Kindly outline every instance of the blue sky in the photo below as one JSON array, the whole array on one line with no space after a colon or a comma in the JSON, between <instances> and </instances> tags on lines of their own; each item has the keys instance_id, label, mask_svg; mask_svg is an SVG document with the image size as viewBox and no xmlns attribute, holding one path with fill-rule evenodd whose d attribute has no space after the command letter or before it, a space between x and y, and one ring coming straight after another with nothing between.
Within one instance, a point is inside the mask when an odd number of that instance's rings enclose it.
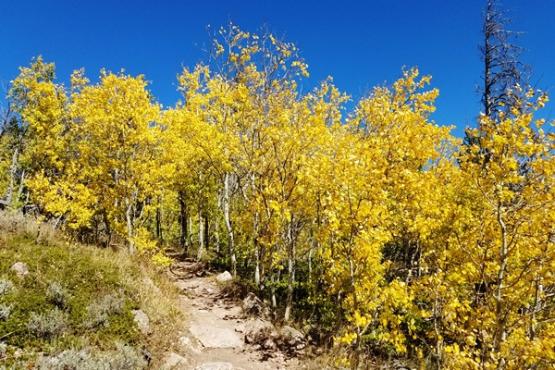
<instances>
[{"instance_id":1,"label":"blue sky","mask_svg":"<svg viewBox=\"0 0 555 370\"><path fill-rule=\"evenodd\" d=\"M133 74L143 73L151 83L151 89L163 105L172 105L179 97L176 91L175 78L182 65L191 66L205 58L203 48L209 41L207 25L216 28L231 21L250 32L266 24L271 31L298 45L310 68L311 78L302 86L306 91L330 74L338 86L356 99L366 94L373 85L393 82L399 75L402 67L418 66L422 72L433 75L433 86L440 89L438 109L433 118L437 123L457 125L455 133L461 137L465 126L472 124L480 108L477 87L480 81L481 64L477 45L481 38L480 31L483 0L456 1L452 0L306 1L163 1L103 1L52 1L0 0L0 83L6 84L17 75L17 66L28 64L32 57L41 54L45 59L56 63L58 76L63 80L76 68L84 67L89 77L96 77L101 67L116 71L122 68ZM518 43L525 48L523 60L532 66L534 83L540 88L555 93L555 0L504 0L503 4L513 21L511 28L524 32ZM555 118L554 102L542 113L548 118Z\"/></svg>"}]
</instances>

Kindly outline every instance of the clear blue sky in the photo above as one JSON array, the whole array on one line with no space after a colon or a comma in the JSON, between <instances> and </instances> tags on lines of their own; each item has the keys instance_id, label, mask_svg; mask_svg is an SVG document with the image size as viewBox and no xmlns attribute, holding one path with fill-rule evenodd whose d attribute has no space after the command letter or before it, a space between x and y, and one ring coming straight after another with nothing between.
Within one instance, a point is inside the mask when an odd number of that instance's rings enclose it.
<instances>
[{"instance_id":1,"label":"clear blue sky","mask_svg":"<svg viewBox=\"0 0 555 370\"><path fill-rule=\"evenodd\" d=\"M145 74L155 95L163 105L172 105L178 98L175 88L175 77L183 65L191 66L204 58L203 48L209 41L206 29L208 24L215 28L232 21L250 32L266 24L271 31L297 44L310 67L311 77L302 88L309 89L328 75L333 76L337 85L356 99L365 94L376 84L390 83L398 77L403 66L418 66L424 73L433 75L433 85L441 90L434 119L440 124L457 124L456 134L460 136L465 126L472 124L480 108L476 88L480 80L481 66L477 45L480 40L481 14L485 0L453 1L440 0L318 1L164 1L104 1L58 1L0 0L0 83L6 84L16 76L18 66L28 64L32 57L41 54L45 59L56 63L59 77L65 80L73 69L85 67L88 77L96 77L101 67L116 71L122 68L133 74ZM533 67L533 83L555 94L555 0L506 0L502 2L513 20L512 29L525 32L518 42L526 49L522 59ZM555 119L555 101L543 112L546 117Z\"/></svg>"}]
</instances>

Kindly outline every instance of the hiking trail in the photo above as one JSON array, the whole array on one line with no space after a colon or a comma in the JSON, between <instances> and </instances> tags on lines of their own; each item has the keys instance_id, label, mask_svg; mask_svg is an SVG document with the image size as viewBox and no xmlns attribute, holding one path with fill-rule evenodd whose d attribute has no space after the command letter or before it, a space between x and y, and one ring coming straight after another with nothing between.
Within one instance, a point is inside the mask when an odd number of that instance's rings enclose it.
<instances>
[{"instance_id":1,"label":"hiking trail","mask_svg":"<svg viewBox=\"0 0 555 370\"><path fill-rule=\"evenodd\" d=\"M198 263L187 261L181 261L173 264L171 278L180 292L180 306L187 322L185 330L180 336L180 353L172 353L166 360L166 369L225 370L266 370L304 369L298 359L287 356L277 349L268 356L268 351L262 351L259 346L246 343L245 336L251 326L258 325L262 322L267 325L272 324L264 322L259 318L245 316L240 301L233 297L227 297L216 279L216 275L200 268Z\"/></svg>"}]
</instances>

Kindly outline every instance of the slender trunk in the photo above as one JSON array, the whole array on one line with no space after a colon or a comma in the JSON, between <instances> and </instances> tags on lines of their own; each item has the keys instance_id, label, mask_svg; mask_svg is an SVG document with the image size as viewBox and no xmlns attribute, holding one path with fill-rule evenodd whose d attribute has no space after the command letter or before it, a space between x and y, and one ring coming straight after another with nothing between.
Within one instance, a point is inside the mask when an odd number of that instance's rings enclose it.
<instances>
[{"instance_id":1,"label":"slender trunk","mask_svg":"<svg viewBox=\"0 0 555 370\"><path fill-rule=\"evenodd\" d=\"M214 228L215 246L215 251L218 256L220 253L220 242L221 244L220 238L219 223L217 219L216 222L214 224Z\"/></svg>"},{"instance_id":2,"label":"slender trunk","mask_svg":"<svg viewBox=\"0 0 555 370\"><path fill-rule=\"evenodd\" d=\"M358 303L358 298L356 288L355 267L353 261L351 257L352 252L348 259L349 265L350 283L353 295L353 307L356 312L359 306ZM356 327L356 341L355 345L357 350L356 353L360 349L361 341L361 336L360 327Z\"/></svg>"},{"instance_id":3,"label":"slender trunk","mask_svg":"<svg viewBox=\"0 0 555 370\"><path fill-rule=\"evenodd\" d=\"M197 254L197 261L200 261L203 255L204 249L204 234L205 236L204 229L205 223L204 223L202 211L200 210L199 209L198 216L198 223L199 227L198 232L198 241L199 239Z\"/></svg>"},{"instance_id":4,"label":"slender trunk","mask_svg":"<svg viewBox=\"0 0 555 370\"><path fill-rule=\"evenodd\" d=\"M539 269L540 273L539 273L535 280L535 292L534 301L532 309L532 315L530 329L530 340L535 339L537 332L537 313L541 311L543 304L543 298L544 290L543 279L541 275L541 271L543 270L543 259L540 263Z\"/></svg>"},{"instance_id":5,"label":"slender trunk","mask_svg":"<svg viewBox=\"0 0 555 370\"><path fill-rule=\"evenodd\" d=\"M254 277L255 283L259 291L263 290L262 289L261 282L261 271L260 267L261 259L261 255L260 246L258 240L258 214L256 211L253 217L253 239L255 255L255 270Z\"/></svg>"},{"instance_id":6,"label":"slender trunk","mask_svg":"<svg viewBox=\"0 0 555 370\"><path fill-rule=\"evenodd\" d=\"M160 196L158 199L158 203L156 211L156 233L157 239L161 242L163 242L162 221L162 217L161 202Z\"/></svg>"},{"instance_id":7,"label":"slender trunk","mask_svg":"<svg viewBox=\"0 0 555 370\"><path fill-rule=\"evenodd\" d=\"M126 216L128 244L128 249L129 253L134 254L136 250L136 249L133 238L134 237L133 222L133 209L132 202L128 201L126 212Z\"/></svg>"},{"instance_id":8,"label":"slender trunk","mask_svg":"<svg viewBox=\"0 0 555 370\"><path fill-rule=\"evenodd\" d=\"M111 247L112 233L110 222L108 218L106 210L104 210L102 214L104 225L106 232L106 237L107 235L106 242L106 247Z\"/></svg>"},{"instance_id":9,"label":"slender trunk","mask_svg":"<svg viewBox=\"0 0 555 370\"><path fill-rule=\"evenodd\" d=\"M353 307L355 311L358 311L359 303L356 289L356 285L355 266L352 257L353 253L352 249L348 259L349 265L350 283L353 295ZM356 331L355 351L353 351L352 356L353 361L351 367L351 369L355 370L359 368L360 356L360 352L362 343L362 339L363 329L357 324Z\"/></svg>"},{"instance_id":10,"label":"slender trunk","mask_svg":"<svg viewBox=\"0 0 555 370\"><path fill-rule=\"evenodd\" d=\"M220 256L220 249L221 245L220 234L220 221L219 217L216 217L214 224L214 231L215 243L216 243L215 247L215 251L218 256ZM218 209L221 209L222 200L221 199L221 192L220 192L217 197Z\"/></svg>"},{"instance_id":11,"label":"slender trunk","mask_svg":"<svg viewBox=\"0 0 555 370\"><path fill-rule=\"evenodd\" d=\"M180 246L183 250L184 254L186 255L188 254L189 238L189 230L188 221L187 206L185 200L185 195L182 191L178 193L178 198L180 209L179 217L180 227Z\"/></svg>"},{"instance_id":12,"label":"slender trunk","mask_svg":"<svg viewBox=\"0 0 555 370\"><path fill-rule=\"evenodd\" d=\"M308 257L308 278L307 278L309 285L311 288L312 290L313 274L312 260L313 258L313 249L314 251L313 245L311 245L309 250Z\"/></svg>"},{"instance_id":13,"label":"slender trunk","mask_svg":"<svg viewBox=\"0 0 555 370\"><path fill-rule=\"evenodd\" d=\"M15 180L17 169L17 165L19 150L18 148L15 148L12 157L12 161L9 172L9 183L6 196L6 202L10 207L13 200L13 196L15 184Z\"/></svg>"},{"instance_id":14,"label":"slender trunk","mask_svg":"<svg viewBox=\"0 0 555 370\"><path fill-rule=\"evenodd\" d=\"M503 294L505 286L505 274L507 266L508 253L507 234L507 229L503 217L503 208L501 204L498 204L497 211L497 221L501 230L501 244L499 254L499 267L497 277L497 286L494 297L496 302L496 335L494 339L494 350L497 354L501 350L501 346L506 339L506 324L504 299ZM500 357L497 365L497 369L504 369L506 364L505 363L505 357Z\"/></svg>"},{"instance_id":15,"label":"slender trunk","mask_svg":"<svg viewBox=\"0 0 555 370\"><path fill-rule=\"evenodd\" d=\"M188 238L187 238L186 242L188 246L192 246L193 227L194 224L192 215L190 214L188 214L187 220L187 230L188 230L187 234Z\"/></svg>"},{"instance_id":16,"label":"slender trunk","mask_svg":"<svg viewBox=\"0 0 555 370\"><path fill-rule=\"evenodd\" d=\"M260 253L258 244L255 238L255 271L254 276L255 284L260 292L261 289L262 290L261 284L260 267Z\"/></svg>"},{"instance_id":17,"label":"slender trunk","mask_svg":"<svg viewBox=\"0 0 555 370\"><path fill-rule=\"evenodd\" d=\"M22 172L20 178L19 187L16 199L21 199L24 191L25 176L26 174L25 170L22 170ZM27 199L26 202L27 204Z\"/></svg>"},{"instance_id":18,"label":"slender trunk","mask_svg":"<svg viewBox=\"0 0 555 370\"><path fill-rule=\"evenodd\" d=\"M272 272L271 275L271 304L273 309L275 310L277 307L277 301L275 291L275 281L276 281L274 272Z\"/></svg>"},{"instance_id":19,"label":"slender trunk","mask_svg":"<svg viewBox=\"0 0 555 370\"><path fill-rule=\"evenodd\" d=\"M422 274L422 268L421 264L422 256L422 250L419 239L417 239L416 244L416 274L417 278L420 278Z\"/></svg>"},{"instance_id":20,"label":"slender trunk","mask_svg":"<svg viewBox=\"0 0 555 370\"><path fill-rule=\"evenodd\" d=\"M433 317L435 337L436 342L435 345L435 351L436 369L441 370L442 368L443 343L443 335L442 337L439 327L439 321L440 317L439 310L439 304L438 293L436 290L434 293L435 297L433 309Z\"/></svg>"},{"instance_id":21,"label":"slender trunk","mask_svg":"<svg viewBox=\"0 0 555 370\"><path fill-rule=\"evenodd\" d=\"M284 321L286 322L290 321L291 317L293 301L293 297L295 278L295 266L296 250L295 241L293 237L292 226L292 220L289 224L287 233L288 255L288 280L286 302L286 307L284 317Z\"/></svg>"},{"instance_id":22,"label":"slender trunk","mask_svg":"<svg viewBox=\"0 0 555 370\"><path fill-rule=\"evenodd\" d=\"M292 308L293 300L293 290L295 278L295 264L293 258L288 257L288 276L289 274L288 281L287 290L286 303L286 307L284 317L284 321L286 322L290 321L291 317Z\"/></svg>"},{"instance_id":23,"label":"slender trunk","mask_svg":"<svg viewBox=\"0 0 555 370\"><path fill-rule=\"evenodd\" d=\"M484 91L483 96L484 112L485 116L490 117L491 111L490 103L491 99L491 74L490 67L491 59L489 39L489 35L485 31L484 52Z\"/></svg>"},{"instance_id":24,"label":"slender trunk","mask_svg":"<svg viewBox=\"0 0 555 370\"><path fill-rule=\"evenodd\" d=\"M204 239L203 237L204 242L205 250L209 250L210 246L210 232L209 225L210 225L209 221L209 217L207 212L205 211L203 215L204 227L203 232L204 230Z\"/></svg>"},{"instance_id":25,"label":"slender trunk","mask_svg":"<svg viewBox=\"0 0 555 370\"><path fill-rule=\"evenodd\" d=\"M230 179L230 175L226 173L224 177L224 186L223 203L223 207L224 219L227 231L228 241L228 245L231 263L231 274L235 277L237 273L235 249L234 240L234 235L231 222L230 215Z\"/></svg>"},{"instance_id":26,"label":"slender trunk","mask_svg":"<svg viewBox=\"0 0 555 370\"><path fill-rule=\"evenodd\" d=\"M255 271L254 276L255 284L260 294L262 293L263 287L261 281L262 277L261 274L261 259L262 255L261 246L258 239L259 235L259 230L258 232L259 224L259 214L257 210L253 216L253 239L255 258ZM254 173L251 173L250 179L251 181L250 186L253 193L256 191L255 184L255 180L256 178Z\"/></svg>"}]
</instances>

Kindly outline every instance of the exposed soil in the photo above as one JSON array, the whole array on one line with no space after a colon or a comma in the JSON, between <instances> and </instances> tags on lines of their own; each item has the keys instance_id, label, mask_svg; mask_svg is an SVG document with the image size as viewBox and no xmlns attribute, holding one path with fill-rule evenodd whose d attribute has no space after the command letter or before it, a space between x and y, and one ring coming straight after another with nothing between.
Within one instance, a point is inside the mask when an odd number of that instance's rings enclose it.
<instances>
[{"instance_id":1,"label":"exposed soil","mask_svg":"<svg viewBox=\"0 0 555 370\"><path fill-rule=\"evenodd\" d=\"M257 318L250 318L245 316L242 311L241 302L236 299L225 296L213 273L206 272L202 267L194 262L182 261L175 264L172 268L172 279L181 292L181 306L187 321L186 330L179 339L182 351L178 354L187 360L187 364L181 363L169 368L178 369L225 370L232 369L236 370L265 369L271 370L286 369L308 369L296 358L291 358L278 350L269 355L267 351L262 351L257 346L245 343L245 327L252 323Z\"/></svg>"}]
</instances>

